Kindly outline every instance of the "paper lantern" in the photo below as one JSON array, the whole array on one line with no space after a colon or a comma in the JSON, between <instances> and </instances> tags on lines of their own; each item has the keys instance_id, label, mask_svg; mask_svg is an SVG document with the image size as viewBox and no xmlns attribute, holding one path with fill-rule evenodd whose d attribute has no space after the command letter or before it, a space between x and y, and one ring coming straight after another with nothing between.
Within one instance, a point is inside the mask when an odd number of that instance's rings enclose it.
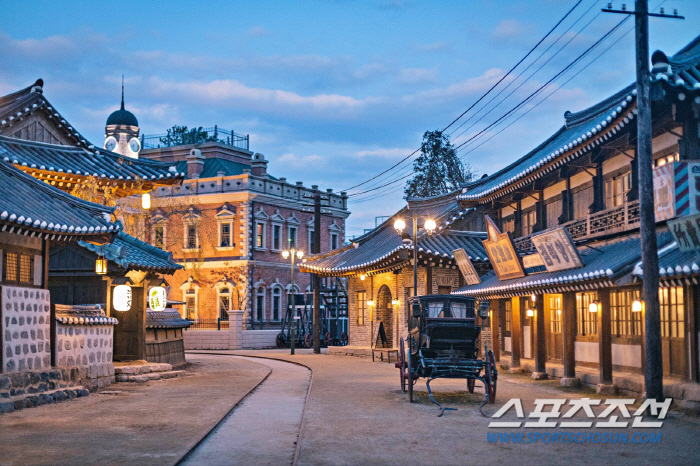
<instances>
[{"instance_id":1,"label":"paper lantern","mask_svg":"<svg viewBox=\"0 0 700 466\"><path fill-rule=\"evenodd\" d=\"M132 301L132 290L130 286L126 285L119 285L114 288L113 293L113 306L116 311L123 312L129 311L131 307Z\"/></svg>"},{"instance_id":2,"label":"paper lantern","mask_svg":"<svg viewBox=\"0 0 700 466\"><path fill-rule=\"evenodd\" d=\"M589 312L593 313L597 313L599 311L600 307L600 303L595 301L594 301L589 304Z\"/></svg>"},{"instance_id":3,"label":"paper lantern","mask_svg":"<svg viewBox=\"0 0 700 466\"><path fill-rule=\"evenodd\" d=\"M534 310L532 309L527 309L526 312L526 316L529 317L533 317L534 315Z\"/></svg>"},{"instance_id":4,"label":"paper lantern","mask_svg":"<svg viewBox=\"0 0 700 466\"><path fill-rule=\"evenodd\" d=\"M642 312L643 308L643 302L639 300L635 300L632 304L632 312Z\"/></svg>"},{"instance_id":5,"label":"paper lantern","mask_svg":"<svg viewBox=\"0 0 700 466\"><path fill-rule=\"evenodd\" d=\"M95 270L96 274L103 275L107 274L107 259L103 258L98 258L96 261Z\"/></svg>"},{"instance_id":6,"label":"paper lantern","mask_svg":"<svg viewBox=\"0 0 700 466\"><path fill-rule=\"evenodd\" d=\"M166 299L166 291L164 287L153 287L149 292L149 306L152 311L161 312L166 308L167 297Z\"/></svg>"},{"instance_id":7,"label":"paper lantern","mask_svg":"<svg viewBox=\"0 0 700 466\"><path fill-rule=\"evenodd\" d=\"M150 194L148 193L144 193L142 196L142 208L145 209L150 209L151 205L151 201Z\"/></svg>"}]
</instances>

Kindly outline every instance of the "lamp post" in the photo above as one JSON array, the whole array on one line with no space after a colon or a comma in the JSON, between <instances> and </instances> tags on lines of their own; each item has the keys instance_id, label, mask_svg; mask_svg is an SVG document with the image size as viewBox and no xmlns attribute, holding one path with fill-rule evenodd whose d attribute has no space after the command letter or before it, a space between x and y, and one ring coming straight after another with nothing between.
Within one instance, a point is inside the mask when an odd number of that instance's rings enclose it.
<instances>
[{"instance_id":1,"label":"lamp post","mask_svg":"<svg viewBox=\"0 0 700 466\"><path fill-rule=\"evenodd\" d=\"M413 245L413 261L414 283L414 297L417 296L417 287L418 281L417 277L418 231L418 223L419 217L414 210L412 217L412 222L413 234L411 238ZM397 219L394 223L394 227L398 234L406 239L408 235L407 233L405 237L403 232L406 226L404 219ZM436 222L431 219L425 219L423 227L430 236L436 229Z\"/></svg>"},{"instance_id":2,"label":"lamp post","mask_svg":"<svg viewBox=\"0 0 700 466\"><path fill-rule=\"evenodd\" d=\"M291 268L291 288L290 293L292 317L290 325L290 341L291 355L295 354L295 304L295 289L294 291L295 284L294 279L295 259L297 258L301 260L303 256L303 251L292 248L289 250L285 250L281 253L284 259L290 258Z\"/></svg>"}]
</instances>

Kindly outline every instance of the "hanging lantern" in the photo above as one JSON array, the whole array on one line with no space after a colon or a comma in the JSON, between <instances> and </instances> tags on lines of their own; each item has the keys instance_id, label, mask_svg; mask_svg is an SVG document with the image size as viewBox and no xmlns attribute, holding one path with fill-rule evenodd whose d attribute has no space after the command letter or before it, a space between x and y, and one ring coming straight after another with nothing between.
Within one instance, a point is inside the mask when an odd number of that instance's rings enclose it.
<instances>
[{"instance_id":1,"label":"hanging lantern","mask_svg":"<svg viewBox=\"0 0 700 466\"><path fill-rule=\"evenodd\" d=\"M600 307L600 303L595 301L594 301L589 304L589 312L593 313L597 313L599 311Z\"/></svg>"},{"instance_id":2,"label":"hanging lantern","mask_svg":"<svg viewBox=\"0 0 700 466\"><path fill-rule=\"evenodd\" d=\"M151 205L151 201L150 194L148 193L144 193L142 196L142 208L145 209L150 209Z\"/></svg>"},{"instance_id":3,"label":"hanging lantern","mask_svg":"<svg viewBox=\"0 0 700 466\"><path fill-rule=\"evenodd\" d=\"M533 293L530 298L532 303L535 303L536 301L537 296Z\"/></svg>"},{"instance_id":4,"label":"hanging lantern","mask_svg":"<svg viewBox=\"0 0 700 466\"><path fill-rule=\"evenodd\" d=\"M166 307L167 300L165 287L152 287L149 292L149 306L152 311L160 312L164 310Z\"/></svg>"},{"instance_id":5,"label":"hanging lantern","mask_svg":"<svg viewBox=\"0 0 700 466\"><path fill-rule=\"evenodd\" d=\"M132 288L128 285L119 285L114 288L113 293L113 306L116 311L123 312L129 311L131 307L132 301Z\"/></svg>"},{"instance_id":6,"label":"hanging lantern","mask_svg":"<svg viewBox=\"0 0 700 466\"><path fill-rule=\"evenodd\" d=\"M642 312L643 308L643 302L639 300L635 300L632 304L632 312Z\"/></svg>"},{"instance_id":7,"label":"hanging lantern","mask_svg":"<svg viewBox=\"0 0 700 466\"><path fill-rule=\"evenodd\" d=\"M529 317L533 317L534 315L534 310L532 309L527 309L526 312L526 316Z\"/></svg>"},{"instance_id":8,"label":"hanging lantern","mask_svg":"<svg viewBox=\"0 0 700 466\"><path fill-rule=\"evenodd\" d=\"M366 275L365 274L361 274L360 276L360 280L363 281L366 279Z\"/></svg>"},{"instance_id":9,"label":"hanging lantern","mask_svg":"<svg viewBox=\"0 0 700 466\"><path fill-rule=\"evenodd\" d=\"M96 274L103 275L107 274L107 259L103 257L99 257L96 259L95 270Z\"/></svg>"}]
</instances>

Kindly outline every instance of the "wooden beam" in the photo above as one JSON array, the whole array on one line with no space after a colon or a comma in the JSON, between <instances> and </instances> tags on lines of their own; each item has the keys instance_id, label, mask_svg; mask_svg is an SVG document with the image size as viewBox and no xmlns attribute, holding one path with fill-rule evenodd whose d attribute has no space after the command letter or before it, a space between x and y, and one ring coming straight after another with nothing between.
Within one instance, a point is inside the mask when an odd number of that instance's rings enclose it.
<instances>
[{"instance_id":1,"label":"wooden beam","mask_svg":"<svg viewBox=\"0 0 700 466\"><path fill-rule=\"evenodd\" d=\"M600 306L598 312L598 329L599 351L599 384L604 385L610 385L613 383L612 366L612 350L611 327L610 288L603 288L598 290L598 294ZM588 310L583 311L588 313Z\"/></svg>"},{"instance_id":2,"label":"wooden beam","mask_svg":"<svg viewBox=\"0 0 700 466\"><path fill-rule=\"evenodd\" d=\"M576 377L575 370L575 349L576 327L576 292L564 292L562 298L562 329L563 351L564 377L572 379Z\"/></svg>"},{"instance_id":3,"label":"wooden beam","mask_svg":"<svg viewBox=\"0 0 700 466\"><path fill-rule=\"evenodd\" d=\"M545 374L544 376L539 376L542 378L546 378L546 338L544 308L544 295L537 295L537 298L534 304L534 326L533 324L535 335L535 372L541 374Z\"/></svg>"}]
</instances>

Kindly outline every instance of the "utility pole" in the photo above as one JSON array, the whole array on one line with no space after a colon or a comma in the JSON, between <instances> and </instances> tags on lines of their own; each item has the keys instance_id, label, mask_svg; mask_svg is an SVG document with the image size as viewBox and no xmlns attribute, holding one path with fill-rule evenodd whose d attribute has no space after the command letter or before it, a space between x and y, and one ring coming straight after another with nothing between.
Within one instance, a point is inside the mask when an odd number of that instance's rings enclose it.
<instances>
[{"instance_id":1,"label":"utility pole","mask_svg":"<svg viewBox=\"0 0 700 466\"><path fill-rule=\"evenodd\" d=\"M663 400L663 378L659 294L658 296L659 280L658 253L653 189L652 124L650 89L649 48L649 16L668 18L683 19L674 12L674 15L665 15L662 8L661 13L649 13L648 8L648 0L636 0L634 12L627 11L625 5L619 10L613 10L611 3L602 12L635 15L636 76L637 104L637 158L639 182L640 223L643 277L643 296L645 304L645 345L646 349L645 382L646 398L659 401Z\"/></svg>"},{"instance_id":2,"label":"utility pole","mask_svg":"<svg viewBox=\"0 0 700 466\"><path fill-rule=\"evenodd\" d=\"M320 355L321 343L321 317L320 304L321 296L320 292L321 284L321 280L319 274L311 273L313 296L313 352ZM313 203L303 205L309 207L313 207L314 217L314 232L313 251L308 251L313 254L319 254L321 251L320 242L321 244L321 213L322 201L329 200L329 196L323 196L317 185L312 185L312 195L304 195L304 198L309 198L313 199Z\"/></svg>"}]
</instances>

